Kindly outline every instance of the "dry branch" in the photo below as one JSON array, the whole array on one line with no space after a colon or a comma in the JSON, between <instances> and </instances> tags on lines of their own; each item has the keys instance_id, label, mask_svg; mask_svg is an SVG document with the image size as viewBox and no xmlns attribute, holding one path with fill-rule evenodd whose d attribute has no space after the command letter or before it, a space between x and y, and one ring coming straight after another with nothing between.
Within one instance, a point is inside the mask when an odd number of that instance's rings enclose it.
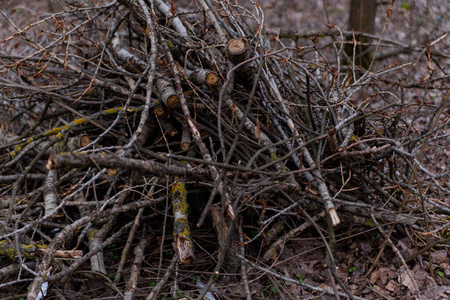
<instances>
[{"instance_id":1,"label":"dry branch","mask_svg":"<svg viewBox=\"0 0 450 300\"><path fill-rule=\"evenodd\" d=\"M175 165L166 165L155 161L131 159L132 158L120 158L112 154L88 154L80 152L81 153L61 153L49 158L47 164L47 168L50 170L63 168L67 167L80 168L91 166L98 166L102 168L118 168L132 170L136 170L158 176L172 175L177 176L181 176L185 175L191 177L199 179L208 177L208 173L204 169L192 168L188 166L184 167Z\"/></svg>"},{"instance_id":2,"label":"dry branch","mask_svg":"<svg viewBox=\"0 0 450 300\"><path fill-rule=\"evenodd\" d=\"M174 228L173 232L174 238L174 248L176 249L180 262L185 263L189 263L194 257L193 244L191 238L191 232L190 227L188 221L188 210L187 193L186 189L185 184L181 178L175 178L176 181L172 187L172 200L173 204Z\"/></svg>"}]
</instances>

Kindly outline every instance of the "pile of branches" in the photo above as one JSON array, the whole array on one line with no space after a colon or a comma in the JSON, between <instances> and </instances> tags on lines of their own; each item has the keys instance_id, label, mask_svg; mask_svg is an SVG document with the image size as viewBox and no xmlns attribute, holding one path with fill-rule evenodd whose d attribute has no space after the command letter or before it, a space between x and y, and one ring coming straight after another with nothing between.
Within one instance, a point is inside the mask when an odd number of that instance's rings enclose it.
<instances>
[{"instance_id":1,"label":"pile of branches","mask_svg":"<svg viewBox=\"0 0 450 300\"><path fill-rule=\"evenodd\" d=\"M396 224L408 232L426 232L425 247L447 242L438 237L448 226L444 218L450 214L448 172L431 166L427 147L443 142L450 121L443 117L449 96L435 88L438 105L407 101L393 92L382 90L384 76L404 67L395 65L371 72L360 69L342 51L346 36L337 28L329 28L331 43L319 48L317 37L300 46L287 46L263 27L264 15L260 7L251 0L244 7L225 1L196 0L196 8L184 9L164 0L100 1L94 6L75 1L57 1L54 12L40 16L25 27L18 27L6 12L1 13L16 31L2 42L0 74L1 128L0 144L1 186L0 254L9 257L1 262L2 294L28 295L28 299L36 299L47 293L49 284L63 290L67 297L82 297L83 287L100 288L102 295L156 299L168 294L176 298L181 289L192 297L215 299L227 293L214 285L217 274L227 274L244 287L242 298L251 299L258 297L248 282L265 272L278 280L297 284L310 293L323 293L355 298L336 274L334 230L343 223L370 224L382 233L387 244L396 249L390 235L379 224ZM324 265L340 288L329 289L302 283L292 274L279 274L264 266L279 254L292 238L308 229L322 238L327 250ZM412 108L429 113L429 119L420 129L403 113ZM193 285L180 271L198 273ZM364 89L373 91L364 99L354 99ZM404 265L416 257L401 257ZM373 102L383 103L372 109Z\"/></svg>"}]
</instances>

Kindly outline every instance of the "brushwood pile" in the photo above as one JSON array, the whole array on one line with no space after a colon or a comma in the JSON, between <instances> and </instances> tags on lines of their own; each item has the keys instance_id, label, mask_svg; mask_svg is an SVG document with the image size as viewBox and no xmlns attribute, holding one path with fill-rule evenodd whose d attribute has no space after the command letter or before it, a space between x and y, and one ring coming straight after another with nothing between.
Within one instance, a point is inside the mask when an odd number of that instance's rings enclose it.
<instances>
[{"instance_id":1,"label":"brushwood pile","mask_svg":"<svg viewBox=\"0 0 450 300\"><path fill-rule=\"evenodd\" d=\"M0 295L24 295L33 300L43 294L82 299L107 297L161 299L165 298L206 299L259 299L266 292L258 277L298 287L297 292L306 295L330 294L357 299L335 273L342 263L335 255L347 233L370 230L369 237L379 236L372 249L372 264L381 244L408 238L419 241L423 247L448 236L449 195L448 172L432 162L431 149L448 146L448 90L433 89L440 102L432 104L404 98L386 77L396 72L398 64L365 71L342 51L346 39L340 28L327 28L324 35L304 39L284 37L264 27L264 11L254 1L199 1L184 7L173 0L103 1L63 1L53 4L54 11L37 16L5 37L0 50L0 210L0 254L5 257L0 263ZM295 267L277 268L275 263L286 258L286 253L301 253L299 238L313 239L323 254L319 270L335 283L305 282L296 277ZM404 114L414 110L413 119L426 111L428 119L419 125ZM397 267L414 263L413 253L407 253ZM369 298L371 289L357 295ZM437 155L449 155L439 149Z\"/></svg>"}]
</instances>

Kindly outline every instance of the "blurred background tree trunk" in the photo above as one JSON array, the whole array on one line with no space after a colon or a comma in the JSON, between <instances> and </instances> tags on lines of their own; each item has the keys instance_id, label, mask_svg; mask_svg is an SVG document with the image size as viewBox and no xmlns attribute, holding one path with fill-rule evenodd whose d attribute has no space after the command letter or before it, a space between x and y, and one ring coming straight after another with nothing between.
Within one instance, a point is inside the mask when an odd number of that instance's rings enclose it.
<instances>
[{"instance_id":1,"label":"blurred background tree trunk","mask_svg":"<svg viewBox=\"0 0 450 300\"><path fill-rule=\"evenodd\" d=\"M351 0L350 7L350 12L348 24L350 30L373 34L375 27L375 21L377 4L377 0ZM367 43L371 42L371 39L360 37L356 37L356 41L357 43L355 55L356 55L355 64L364 68L368 68L371 62L373 49ZM352 44L347 44L345 48L346 53L351 58L353 57L354 45Z\"/></svg>"}]
</instances>

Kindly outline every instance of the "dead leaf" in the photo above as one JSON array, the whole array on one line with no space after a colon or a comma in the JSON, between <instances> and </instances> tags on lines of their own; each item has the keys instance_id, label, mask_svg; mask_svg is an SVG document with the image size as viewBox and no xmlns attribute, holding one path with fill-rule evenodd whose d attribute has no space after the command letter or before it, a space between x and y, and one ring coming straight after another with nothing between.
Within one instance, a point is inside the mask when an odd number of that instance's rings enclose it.
<instances>
[{"instance_id":1,"label":"dead leaf","mask_svg":"<svg viewBox=\"0 0 450 300\"><path fill-rule=\"evenodd\" d=\"M400 273L401 283L402 285L407 287L410 291L415 291L414 284L411 278L408 274L406 269L405 269Z\"/></svg>"},{"instance_id":2,"label":"dead leaf","mask_svg":"<svg viewBox=\"0 0 450 300\"><path fill-rule=\"evenodd\" d=\"M328 285L324 283L321 283L319 286L320 288L328 290L332 290L332 288Z\"/></svg>"},{"instance_id":3,"label":"dead leaf","mask_svg":"<svg viewBox=\"0 0 450 300\"><path fill-rule=\"evenodd\" d=\"M386 284L389 279L397 278L397 273L389 268L388 268L385 267L380 269L380 278L384 286Z\"/></svg>"},{"instance_id":4,"label":"dead leaf","mask_svg":"<svg viewBox=\"0 0 450 300\"><path fill-rule=\"evenodd\" d=\"M343 280L347 277L348 273L347 269L344 267L337 267L336 270L336 272L338 276L341 280Z\"/></svg>"},{"instance_id":5,"label":"dead leaf","mask_svg":"<svg viewBox=\"0 0 450 300\"><path fill-rule=\"evenodd\" d=\"M375 288L374 289L377 293L381 294L384 298L391 300L391 299L393 300L394 298L390 296L390 292L387 290L377 285L373 287Z\"/></svg>"},{"instance_id":6,"label":"dead leaf","mask_svg":"<svg viewBox=\"0 0 450 300\"><path fill-rule=\"evenodd\" d=\"M405 250L408 249L407 245L401 240L399 240L397 244L397 248L401 250Z\"/></svg>"},{"instance_id":7,"label":"dead leaf","mask_svg":"<svg viewBox=\"0 0 450 300\"><path fill-rule=\"evenodd\" d=\"M442 263L438 266L443 269L444 269L444 273L445 275L450 277L450 265L448 263L444 262L445 263Z\"/></svg>"},{"instance_id":8,"label":"dead leaf","mask_svg":"<svg viewBox=\"0 0 450 300\"><path fill-rule=\"evenodd\" d=\"M444 299L448 298L448 295L445 295L445 293L450 294L450 286L442 286L433 285L429 286L423 291L424 295L431 298L432 299Z\"/></svg>"},{"instance_id":9,"label":"dead leaf","mask_svg":"<svg viewBox=\"0 0 450 300\"><path fill-rule=\"evenodd\" d=\"M374 249L368 241L361 241L361 242L359 246L359 247L362 251L369 252L373 251Z\"/></svg>"},{"instance_id":10,"label":"dead leaf","mask_svg":"<svg viewBox=\"0 0 450 300\"><path fill-rule=\"evenodd\" d=\"M376 283L380 277L380 273L381 273L379 269L372 272L372 273L370 277L370 282L372 285Z\"/></svg>"},{"instance_id":11,"label":"dead leaf","mask_svg":"<svg viewBox=\"0 0 450 300\"><path fill-rule=\"evenodd\" d=\"M415 272L414 271L414 276L419 288L421 290L427 287L428 286L436 285L436 284L435 280L424 270L422 269Z\"/></svg>"},{"instance_id":12,"label":"dead leaf","mask_svg":"<svg viewBox=\"0 0 450 300\"><path fill-rule=\"evenodd\" d=\"M447 255L447 250L439 250L441 251L436 251L431 254L433 263L439 264L443 262L447 262L448 260Z\"/></svg>"},{"instance_id":13,"label":"dead leaf","mask_svg":"<svg viewBox=\"0 0 450 300\"><path fill-rule=\"evenodd\" d=\"M399 292L400 288L399 284L395 281L394 280L390 280L386 286L384 287L388 290L396 294Z\"/></svg>"}]
</instances>

